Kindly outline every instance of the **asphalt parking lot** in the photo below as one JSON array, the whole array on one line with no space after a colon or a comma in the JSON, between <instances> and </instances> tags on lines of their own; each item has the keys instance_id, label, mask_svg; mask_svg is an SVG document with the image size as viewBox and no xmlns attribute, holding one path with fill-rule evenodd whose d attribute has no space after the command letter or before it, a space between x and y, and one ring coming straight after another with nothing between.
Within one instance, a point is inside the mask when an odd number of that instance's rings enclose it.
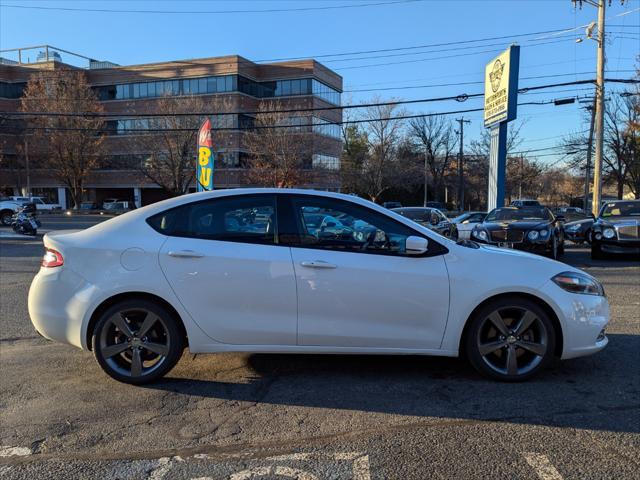
<instances>
[{"instance_id":1,"label":"asphalt parking lot","mask_svg":"<svg viewBox=\"0 0 640 480\"><path fill-rule=\"evenodd\" d=\"M187 352L165 381L142 388L117 383L101 372L91 353L46 341L35 334L27 314L27 290L39 266L42 249L41 239L16 239L0 236L0 470L1 478L208 479L297 478L301 479L456 478L515 478L538 479L637 478L640 467L640 263L635 259L591 261L586 248L569 247L562 260L588 271L602 281L612 306L612 320L608 330L611 345L595 356L561 362L532 381L519 384L497 383L480 378L464 360L422 357L326 356L223 354L193 356ZM42 217L44 230L87 227L103 217Z\"/></svg>"}]
</instances>

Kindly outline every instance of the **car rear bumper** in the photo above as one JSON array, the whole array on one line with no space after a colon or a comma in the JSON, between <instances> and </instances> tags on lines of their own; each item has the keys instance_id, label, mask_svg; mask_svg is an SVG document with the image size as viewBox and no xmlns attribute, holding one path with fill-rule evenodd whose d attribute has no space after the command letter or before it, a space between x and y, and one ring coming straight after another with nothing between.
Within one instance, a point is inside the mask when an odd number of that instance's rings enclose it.
<instances>
[{"instance_id":1,"label":"car rear bumper","mask_svg":"<svg viewBox=\"0 0 640 480\"><path fill-rule=\"evenodd\" d=\"M65 266L47 269L43 267L33 280L28 294L28 308L31 321L37 332L46 338L65 343L84 349L88 348L86 343L83 325L83 316L88 309L95 292L95 287L87 282L84 278Z\"/></svg>"}]
</instances>

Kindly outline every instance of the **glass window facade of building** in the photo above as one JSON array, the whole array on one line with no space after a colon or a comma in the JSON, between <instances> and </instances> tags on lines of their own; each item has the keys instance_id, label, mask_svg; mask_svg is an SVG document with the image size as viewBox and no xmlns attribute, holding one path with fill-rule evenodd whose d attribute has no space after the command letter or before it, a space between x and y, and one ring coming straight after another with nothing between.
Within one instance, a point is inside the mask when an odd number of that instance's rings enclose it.
<instances>
[{"instance_id":1,"label":"glass window facade of building","mask_svg":"<svg viewBox=\"0 0 640 480\"><path fill-rule=\"evenodd\" d=\"M342 139L342 132L340 126L337 124L318 117L313 117L313 129L314 133L315 133L336 139Z\"/></svg>"},{"instance_id":2,"label":"glass window facade of building","mask_svg":"<svg viewBox=\"0 0 640 480\"><path fill-rule=\"evenodd\" d=\"M162 80L96 87L97 93L100 100L121 100L160 97L162 96L197 95L222 93L239 92L258 98L267 98L306 95L313 95L335 105L340 105L340 92L317 80L308 78L262 82L258 82L239 75L225 75L194 78Z\"/></svg>"},{"instance_id":3,"label":"glass window facade of building","mask_svg":"<svg viewBox=\"0 0 640 480\"><path fill-rule=\"evenodd\" d=\"M319 169L340 170L340 159L337 157L321 154L313 154L312 159L312 168Z\"/></svg>"},{"instance_id":4,"label":"glass window facade of building","mask_svg":"<svg viewBox=\"0 0 640 480\"><path fill-rule=\"evenodd\" d=\"M22 95L27 84L23 82L12 83L8 82L0 82L0 98L15 99L20 98Z\"/></svg>"}]
</instances>

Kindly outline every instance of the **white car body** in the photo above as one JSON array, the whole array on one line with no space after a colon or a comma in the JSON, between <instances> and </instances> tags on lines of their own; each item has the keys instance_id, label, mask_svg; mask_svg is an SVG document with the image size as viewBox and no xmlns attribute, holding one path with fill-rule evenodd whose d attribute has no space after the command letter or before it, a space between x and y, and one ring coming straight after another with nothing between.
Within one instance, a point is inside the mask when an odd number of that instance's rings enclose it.
<instances>
[{"instance_id":1,"label":"white car body","mask_svg":"<svg viewBox=\"0 0 640 480\"><path fill-rule=\"evenodd\" d=\"M3 225L10 225L11 221L11 217L23 206L21 204L15 201L11 200L0 200L0 223Z\"/></svg>"},{"instance_id":2,"label":"white car body","mask_svg":"<svg viewBox=\"0 0 640 480\"><path fill-rule=\"evenodd\" d=\"M30 198L28 197L21 197L15 196L11 197L14 201L20 204L32 203L36 205L36 210L46 211L61 210L61 205L56 203L51 203L47 201L44 197L40 197L36 196Z\"/></svg>"},{"instance_id":3,"label":"white car body","mask_svg":"<svg viewBox=\"0 0 640 480\"><path fill-rule=\"evenodd\" d=\"M476 226L483 222L476 221L472 221L466 220L462 222L456 222L455 218L451 220L456 226L458 234L458 240L471 240L471 233Z\"/></svg>"},{"instance_id":4,"label":"white car body","mask_svg":"<svg viewBox=\"0 0 640 480\"><path fill-rule=\"evenodd\" d=\"M45 246L61 253L65 260L60 268L42 268L34 278L29 294L29 312L34 326L44 337L90 350L90 321L100 305L117 295L136 291L159 297L171 305L180 316L188 337L188 347L192 353L249 352L408 354L459 356L464 327L479 303L503 293L520 293L542 301L553 313L562 328L561 358L571 358L596 352L609 342L602 332L609 320L609 306L605 296L569 293L550 280L561 272L581 272L567 265L527 253L484 246L477 249L462 246L378 205L352 196L307 190L241 189L190 194L141 208L79 232L49 232L44 239ZM254 193L294 194L333 198L355 203L388 216L449 250L447 254L419 257L383 255L166 236L157 232L144 220L175 206L205 199ZM303 268L313 263L332 268ZM200 258L187 258L190 251L199 253Z\"/></svg>"}]
</instances>

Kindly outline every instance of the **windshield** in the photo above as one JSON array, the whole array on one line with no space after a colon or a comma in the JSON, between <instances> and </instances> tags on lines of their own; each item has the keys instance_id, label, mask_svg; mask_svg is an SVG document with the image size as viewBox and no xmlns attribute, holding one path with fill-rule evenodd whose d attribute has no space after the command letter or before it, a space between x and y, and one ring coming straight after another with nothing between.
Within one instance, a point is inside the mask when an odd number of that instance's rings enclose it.
<instances>
[{"instance_id":1,"label":"windshield","mask_svg":"<svg viewBox=\"0 0 640 480\"><path fill-rule=\"evenodd\" d=\"M464 213L466 214L462 214L452 219L452 222L456 223L460 223L469 218L473 214L469 213Z\"/></svg>"},{"instance_id":2,"label":"windshield","mask_svg":"<svg viewBox=\"0 0 640 480\"><path fill-rule=\"evenodd\" d=\"M601 213L601 217L633 216L640 216L640 202L612 202L606 204L603 208Z\"/></svg>"},{"instance_id":3,"label":"windshield","mask_svg":"<svg viewBox=\"0 0 640 480\"><path fill-rule=\"evenodd\" d=\"M537 207L530 207L526 208L501 208L495 209L486 217L485 221L489 222L496 221L518 221L541 220L550 220L551 218L549 211L545 208Z\"/></svg>"}]
</instances>

